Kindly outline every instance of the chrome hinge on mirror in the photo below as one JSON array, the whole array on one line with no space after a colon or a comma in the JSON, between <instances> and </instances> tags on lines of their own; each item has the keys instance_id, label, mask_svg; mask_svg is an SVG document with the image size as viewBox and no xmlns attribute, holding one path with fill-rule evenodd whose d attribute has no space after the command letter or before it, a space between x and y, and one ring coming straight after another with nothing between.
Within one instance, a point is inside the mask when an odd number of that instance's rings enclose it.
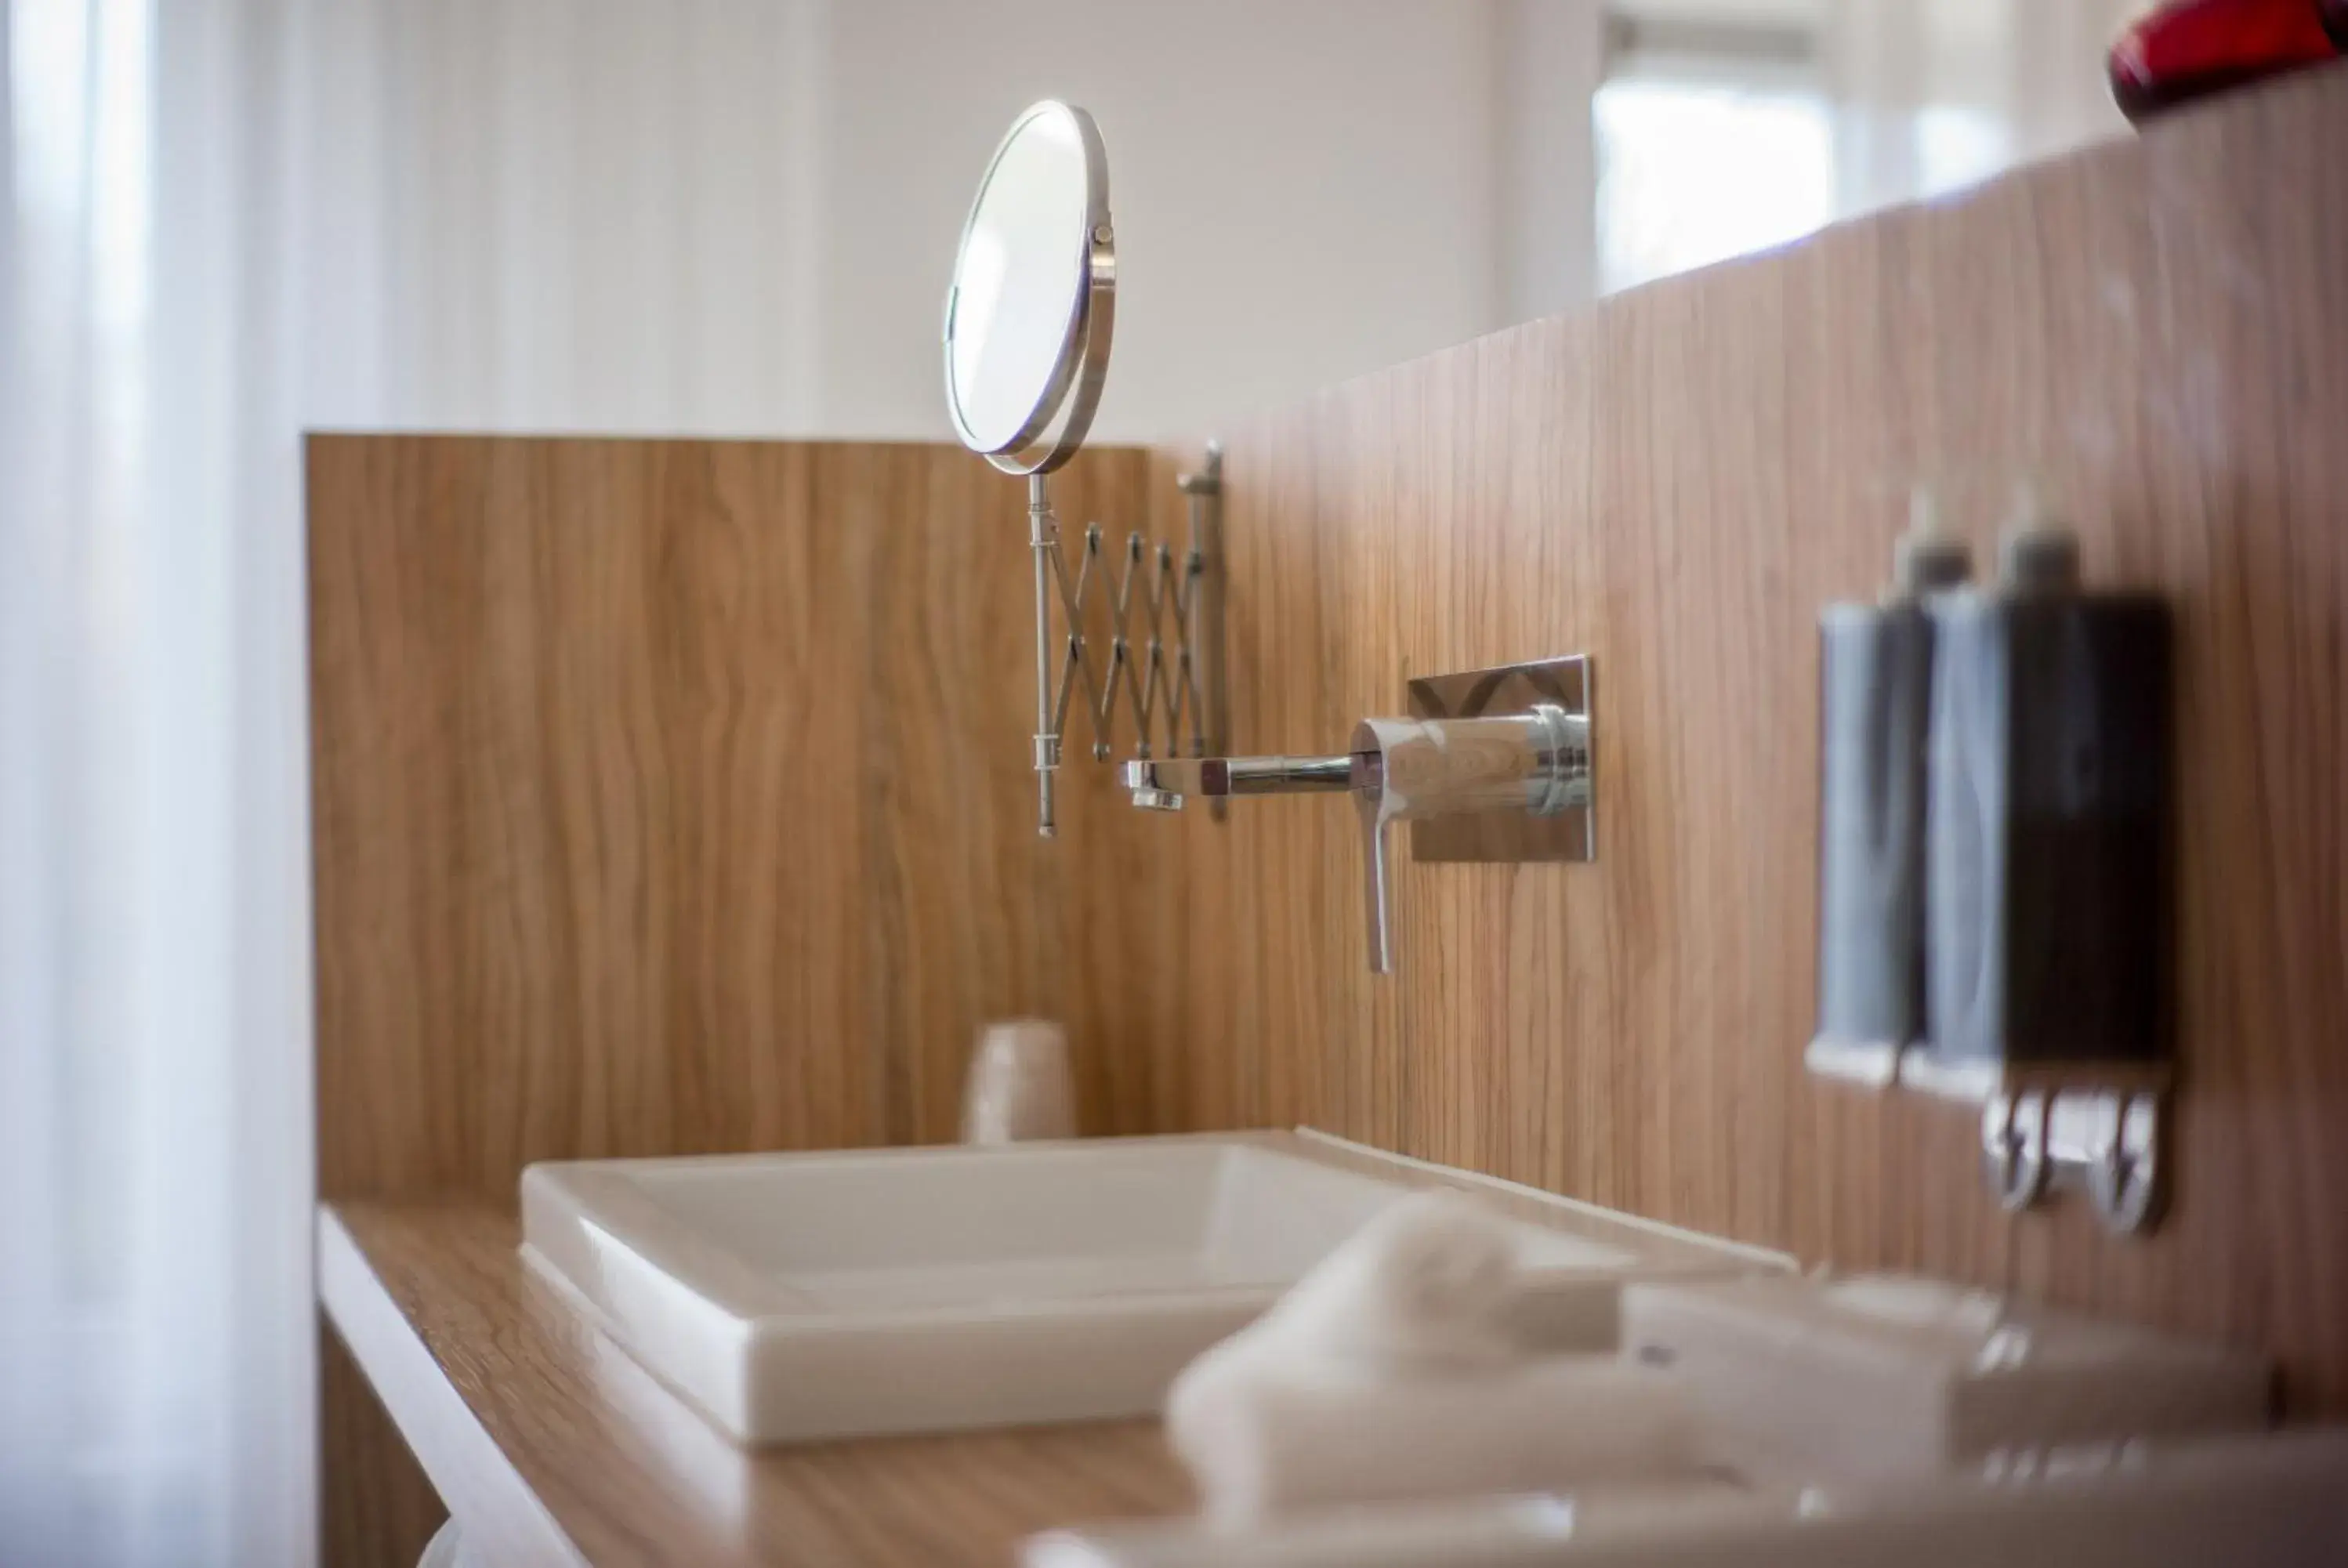
<instances>
[{"instance_id":1,"label":"chrome hinge on mirror","mask_svg":"<svg viewBox=\"0 0 2348 1568\"><path fill-rule=\"evenodd\" d=\"M1053 777L1062 759L1062 739L1080 686L1096 761L1111 759L1120 704L1133 711L1135 757L1203 757L1223 746L1226 686L1222 656L1221 453L1210 442L1200 470L1179 476L1188 515L1188 539L1179 556L1171 543L1150 544L1138 530L1128 534L1112 581L1100 523L1088 523L1072 571L1043 475L1030 477L1030 546L1035 557L1037 728L1034 763L1039 777L1039 833L1049 838L1056 830ZM1105 663L1086 622L1095 593L1106 599L1110 629ZM1053 606L1056 602L1062 630L1053 630Z\"/></svg>"}]
</instances>

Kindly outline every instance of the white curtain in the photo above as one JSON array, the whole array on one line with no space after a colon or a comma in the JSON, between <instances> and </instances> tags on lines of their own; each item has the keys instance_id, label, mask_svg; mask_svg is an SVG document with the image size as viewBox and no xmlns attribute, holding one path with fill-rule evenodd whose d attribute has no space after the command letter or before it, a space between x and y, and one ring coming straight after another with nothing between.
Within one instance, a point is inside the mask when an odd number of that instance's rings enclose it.
<instances>
[{"instance_id":1,"label":"white curtain","mask_svg":"<svg viewBox=\"0 0 2348 1568\"><path fill-rule=\"evenodd\" d=\"M312 1357L304 1216L310 1191L300 597L290 313L282 258L289 160L268 6L143 0L7 0L0 191L0 1562L31 1563L293 1563L312 1555Z\"/></svg>"},{"instance_id":2,"label":"white curtain","mask_svg":"<svg viewBox=\"0 0 2348 1568\"><path fill-rule=\"evenodd\" d=\"M770 0L0 0L0 1565L300 1564L315 1556L309 925L299 432L345 426L785 433L815 422L814 105L822 5Z\"/></svg>"}]
</instances>

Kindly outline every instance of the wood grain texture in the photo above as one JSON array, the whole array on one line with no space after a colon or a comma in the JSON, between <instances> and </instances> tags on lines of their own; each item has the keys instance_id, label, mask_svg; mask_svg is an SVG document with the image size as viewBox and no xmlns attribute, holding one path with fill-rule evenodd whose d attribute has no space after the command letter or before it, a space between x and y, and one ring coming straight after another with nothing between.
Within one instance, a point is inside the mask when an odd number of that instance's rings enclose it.
<instances>
[{"instance_id":1,"label":"wood grain texture","mask_svg":"<svg viewBox=\"0 0 2348 1568\"><path fill-rule=\"evenodd\" d=\"M1584 317L1539 322L1334 388L1304 405L1226 430L1235 744L1247 752L1330 750L1363 715L1401 713L1407 676L1581 651L1595 657L1598 861L1590 866L1397 865L1398 976L1364 973L1354 814L1323 799L1244 800L1222 827L1197 816L1149 824L1173 858L1165 950L1184 955L1182 1057L1161 1075L1164 1126L1305 1123L1842 1265L1910 1267L2271 1348L2298 1409L2348 1409L2348 839L2340 775L2348 759L2348 71L2299 77L1936 205L1883 213L1789 249L1613 297ZM1799 1063L1814 1021L1818 607L1876 593L1920 477L1985 562L2024 478L2077 526L2091 582L2162 591L2179 613L2182 1096L2175 1210L2150 1241L2106 1240L2079 1207L2013 1221L1984 1196L1972 1112L1902 1096L1874 1098L1809 1080Z\"/></svg>"},{"instance_id":2,"label":"wood grain texture","mask_svg":"<svg viewBox=\"0 0 2348 1568\"><path fill-rule=\"evenodd\" d=\"M321 1296L414 1439L425 1464L457 1500L468 1538L484 1541L498 1563L586 1561L609 1568L635 1564L921 1565L1005 1564L1025 1535L1057 1524L1171 1513L1191 1506L1188 1480L1151 1421L739 1450L551 1293L520 1262L517 1222L490 1204L341 1204L320 1216Z\"/></svg>"},{"instance_id":3,"label":"wood grain texture","mask_svg":"<svg viewBox=\"0 0 2348 1568\"><path fill-rule=\"evenodd\" d=\"M320 1449L323 1458L320 1502L321 1561L328 1564L385 1564L388 1568L411 1568L449 1513L361 1368L322 1312L320 1317Z\"/></svg>"},{"instance_id":4,"label":"wood grain texture","mask_svg":"<svg viewBox=\"0 0 2348 1568\"><path fill-rule=\"evenodd\" d=\"M309 444L321 1182L324 1196L468 1192L509 1202L529 1160L936 1140L954 1136L963 1059L982 1020L1036 1011L1072 1023L1088 1130L1142 1130L1147 1114L1108 1054L1097 997L1074 977L1086 913L1062 885L1089 845L1036 840L1023 737L1033 727L1023 490L958 450L921 447L323 436ZM1072 514L1138 511L1144 457L1101 450L1067 471L1059 488ZM1088 769L1070 787L1084 823L1113 826L1106 773Z\"/></svg>"}]
</instances>

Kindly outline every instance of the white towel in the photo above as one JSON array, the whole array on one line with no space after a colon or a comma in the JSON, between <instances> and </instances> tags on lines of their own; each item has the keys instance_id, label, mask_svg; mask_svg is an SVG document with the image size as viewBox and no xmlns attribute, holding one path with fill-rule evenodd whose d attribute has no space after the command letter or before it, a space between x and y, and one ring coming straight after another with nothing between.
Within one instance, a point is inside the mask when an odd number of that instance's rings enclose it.
<instances>
[{"instance_id":1,"label":"white towel","mask_svg":"<svg viewBox=\"0 0 2348 1568\"><path fill-rule=\"evenodd\" d=\"M1282 1364L1251 1352L1186 1372L1169 1402L1169 1437L1197 1481L1205 1512L1217 1524L1241 1526L1299 1507L1348 1502L1560 1490L1601 1481L1701 1480L1708 1477L1694 1418L1676 1383L1664 1374L1603 1357L1560 1357L1463 1373L1375 1377L1318 1360Z\"/></svg>"},{"instance_id":2,"label":"white towel","mask_svg":"<svg viewBox=\"0 0 2348 1568\"><path fill-rule=\"evenodd\" d=\"M1380 1212L1302 1278L1257 1322L1226 1343L1279 1341L1293 1349L1382 1370L1488 1367L1518 1360L1523 1352L1510 1322L1522 1290L1513 1241L1506 1230L1476 1206L1448 1192L1425 1191L1408 1196Z\"/></svg>"},{"instance_id":3,"label":"white towel","mask_svg":"<svg viewBox=\"0 0 2348 1568\"><path fill-rule=\"evenodd\" d=\"M1426 1193L1393 1207L1325 1259L1259 1321L1210 1350L1182 1372L1169 1393L1169 1440L1191 1470L1208 1515L1219 1524L1245 1525L1273 1512L1313 1504L1547 1490L1595 1480L1678 1479L1705 1474L1695 1421L1673 1377L1609 1357L1542 1357L1525 1353L1508 1327L1521 1290L1509 1233L1462 1200Z\"/></svg>"}]
</instances>

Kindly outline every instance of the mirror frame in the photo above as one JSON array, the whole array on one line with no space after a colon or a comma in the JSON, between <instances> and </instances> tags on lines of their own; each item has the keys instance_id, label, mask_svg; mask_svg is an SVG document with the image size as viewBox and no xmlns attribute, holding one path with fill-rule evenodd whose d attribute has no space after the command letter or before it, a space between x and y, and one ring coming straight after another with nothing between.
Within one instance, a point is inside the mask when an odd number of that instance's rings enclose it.
<instances>
[{"instance_id":1,"label":"mirror frame","mask_svg":"<svg viewBox=\"0 0 2348 1568\"><path fill-rule=\"evenodd\" d=\"M989 159L956 248L954 278L949 283L942 335L946 404L959 440L999 469L1014 474L1045 473L1061 467L1081 446L1089 428L1105 380L1115 315L1115 250L1109 210L1105 146L1095 120L1086 110L1056 99L1045 99L1021 112ZM972 435L958 398L953 354L963 252L1002 160L1020 135L1037 119L1064 115L1077 130L1086 175L1085 281L1071 306L1056 368L1042 396L1009 441L989 449ZM1057 434L1045 435L1057 419Z\"/></svg>"}]
</instances>

